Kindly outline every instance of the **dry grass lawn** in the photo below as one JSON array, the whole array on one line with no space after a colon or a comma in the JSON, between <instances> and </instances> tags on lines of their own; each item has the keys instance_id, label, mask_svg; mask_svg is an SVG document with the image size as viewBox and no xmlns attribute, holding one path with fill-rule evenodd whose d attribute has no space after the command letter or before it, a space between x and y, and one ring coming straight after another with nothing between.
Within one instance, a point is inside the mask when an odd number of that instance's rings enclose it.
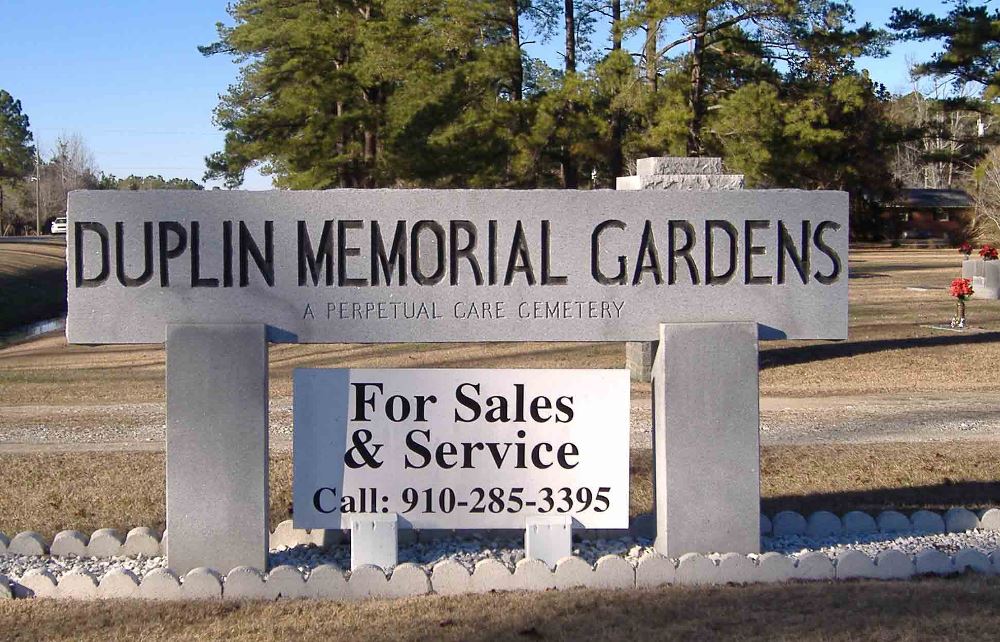
<instances>
[{"instance_id":1,"label":"dry grass lawn","mask_svg":"<svg viewBox=\"0 0 1000 642\"><path fill-rule=\"evenodd\" d=\"M881 444L765 447L762 452L762 504L768 514L787 509L809 512L822 509L843 512L853 509L875 511L890 508L910 511L922 508L940 510L953 506L984 507L1000 504L1000 441L946 443ZM36 530L49 537L66 528L88 533L98 528L112 527L124 532L136 526L164 527L165 499L164 455L153 451L54 454L0 454L0 471L4 471L4 492L0 494L0 531L10 535L23 530ZM647 450L633 450L631 460L630 515L653 512L651 453ZM283 453L271 457L271 527L291 516L291 454Z\"/></svg>"},{"instance_id":2,"label":"dry grass lawn","mask_svg":"<svg viewBox=\"0 0 1000 642\"><path fill-rule=\"evenodd\" d=\"M995 578L966 577L958 579L932 579L902 583L852 582L704 588L665 587L661 589L618 591L575 590L534 593L496 593L458 597L429 596L389 601L379 600L348 604L310 601L224 603L219 601L189 603L18 601L0 602L0 636L7 640L296 640L319 639L354 640L703 640L973 640L994 638L1000 622L1000 582Z\"/></svg>"}]
</instances>

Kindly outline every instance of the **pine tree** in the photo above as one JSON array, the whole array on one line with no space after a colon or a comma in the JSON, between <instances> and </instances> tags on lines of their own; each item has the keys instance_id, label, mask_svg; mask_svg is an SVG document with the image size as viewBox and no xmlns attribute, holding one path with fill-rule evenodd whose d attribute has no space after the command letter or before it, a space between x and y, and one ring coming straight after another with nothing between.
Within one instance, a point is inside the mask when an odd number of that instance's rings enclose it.
<instances>
[{"instance_id":1,"label":"pine tree","mask_svg":"<svg viewBox=\"0 0 1000 642\"><path fill-rule=\"evenodd\" d=\"M34 167L35 148L32 144L33 139L28 116L23 113L21 102L13 98L7 91L0 89L0 235L3 235L4 191L4 182L23 178L30 174Z\"/></svg>"}]
</instances>

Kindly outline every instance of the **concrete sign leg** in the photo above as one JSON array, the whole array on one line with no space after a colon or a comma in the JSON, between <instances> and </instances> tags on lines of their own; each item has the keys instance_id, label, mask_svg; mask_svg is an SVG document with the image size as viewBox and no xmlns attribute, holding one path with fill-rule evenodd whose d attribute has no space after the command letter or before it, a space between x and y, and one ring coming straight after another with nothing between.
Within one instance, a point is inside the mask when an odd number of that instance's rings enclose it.
<instances>
[{"instance_id":1,"label":"concrete sign leg","mask_svg":"<svg viewBox=\"0 0 1000 642\"><path fill-rule=\"evenodd\" d=\"M351 571L355 570L359 567L368 564L375 565L387 570L396 566L398 561L398 516L394 513L382 515L359 515L351 520Z\"/></svg>"},{"instance_id":2,"label":"concrete sign leg","mask_svg":"<svg viewBox=\"0 0 1000 642\"><path fill-rule=\"evenodd\" d=\"M759 428L759 402L757 326L751 322L660 324L660 347L653 365L654 475L656 516L656 551L673 559L690 552L721 552L756 553L760 551Z\"/></svg>"},{"instance_id":3,"label":"concrete sign leg","mask_svg":"<svg viewBox=\"0 0 1000 642\"><path fill-rule=\"evenodd\" d=\"M167 526L169 533L166 552L170 569L181 575L196 567L208 567L224 573L240 565L266 570L268 551L268 356L264 324L187 324L167 326Z\"/></svg>"},{"instance_id":4,"label":"concrete sign leg","mask_svg":"<svg viewBox=\"0 0 1000 642\"><path fill-rule=\"evenodd\" d=\"M568 516L541 516L526 518L525 547L526 558L539 560L553 568L560 559L571 555L572 549L572 519Z\"/></svg>"}]
</instances>

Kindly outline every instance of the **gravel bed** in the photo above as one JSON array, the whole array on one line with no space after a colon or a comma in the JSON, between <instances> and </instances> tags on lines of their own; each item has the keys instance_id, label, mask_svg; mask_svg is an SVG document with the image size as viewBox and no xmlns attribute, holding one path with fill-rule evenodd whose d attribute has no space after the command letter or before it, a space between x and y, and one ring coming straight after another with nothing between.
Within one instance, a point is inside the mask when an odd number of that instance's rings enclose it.
<instances>
[{"instance_id":1,"label":"gravel bed","mask_svg":"<svg viewBox=\"0 0 1000 642\"><path fill-rule=\"evenodd\" d=\"M935 534L915 532L812 538L801 536L762 537L762 551L796 556L808 552L822 552L833 558L839 553L849 550L859 550L874 558L880 551L894 549L911 555L930 547L951 555L964 548L975 549L987 555L1000 549L1000 531L971 530L963 533ZM399 563L416 563L429 572L437 563L453 559L471 569L482 560L497 559L512 569L524 556L523 541L512 538L474 538L459 540L451 539L410 544L399 548ZM58 578L74 569L86 570L98 578L112 568L123 567L141 577L149 571L167 565L164 557L126 557L94 558L8 555L0 557L0 574L19 579L29 569L39 568L47 570ZM307 575L313 569L323 564L333 564L343 569L350 568L350 546L342 545L323 550L312 544L272 550L270 554L270 566L292 565ZM592 564L606 554L621 555L634 566L645 555L653 552L652 542L644 538L625 537L616 539L592 540L573 543L573 554Z\"/></svg>"}]
</instances>

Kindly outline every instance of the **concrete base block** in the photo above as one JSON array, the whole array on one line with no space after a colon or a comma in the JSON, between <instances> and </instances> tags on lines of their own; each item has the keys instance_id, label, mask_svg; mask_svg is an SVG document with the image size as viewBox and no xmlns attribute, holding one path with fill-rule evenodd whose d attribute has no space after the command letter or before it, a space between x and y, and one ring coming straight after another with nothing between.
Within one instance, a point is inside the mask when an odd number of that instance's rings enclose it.
<instances>
[{"instance_id":1,"label":"concrete base block","mask_svg":"<svg viewBox=\"0 0 1000 642\"><path fill-rule=\"evenodd\" d=\"M553 569L561 559L571 555L572 543L572 519L567 516L534 516L526 518L525 541L525 554L527 559L540 560Z\"/></svg>"},{"instance_id":2,"label":"concrete base block","mask_svg":"<svg viewBox=\"0 0 1000 642\"><path fill-rule=\"evenodd\" d=\"M876 521L867 513L860 511L851 511L844 515L842 519L844 532L859 534L874 533L878 532L878 527Z\"/></svg>"},{"instance_id":3,"label":"concrete base block","mask_svg":"<svg viewBox=\"0 0 1000 642\"><path fill-rule=\"evenodd\" d=\"M432 572L431 583L434 592L441 595L454 595L467 593L472 591L472 575L464 565L454 560L447 560L434 565Z\"/></svg>"},{"instance_id":4,"label":"concrete base block","mask_svg":"<svg viewBox=\"0 0 1000 642\"><path fill-rule=\"evenodd\" d=\"M948 555L936 549L925 549L918 552L915 556L916 573L920 575L928 574L937 575L949 575L958 572Z\"/></svg>"},{"instance_id":5,"label":"concrete base block","mask_svg":"<svg viewBox=\"0 0 1000 642\"><path fill-rule=\"evenodd\" d=\"M138 595L141 599L164 600L171 600L182 599L181 586L178 578L170 569L158 568L147 573L142 579L139 586Z\"/></svg>"},{"instance_id":6,"label":"concrete base block","mask_svg":"<svg viewBox=\"0 0 1000 642\"><path fill-rule=\"evenodd\" d=\"M268 359L265 326L261 324L193 324L168 326L166 339L167 445L167 526L171 532L165 548L170 567L180 574L202 566L225 572L242 565L266 570L268 559Z\"/></svg>"},{"instance_id":7,"label":"concrete base block","mask_svg":"<svg viewBox=\"0 0 1000 642\"><path fill-rule=\"evenodd\" d=\"M181 593L184 599L198 600L221 599L223 592L222 578L216 571L202 567L190 570L184 577L181 589Z\"/></svg>"},{"instance_id":8,"label":"concrete base block","mask_svg":"<svg viewBox=\"0 0 1000 642\"><path fill-rule=\"evenodd\" d=\"M660 345L653 369L654 476L657 534L654 546L661 554L674 558L690 552L716 552L757 553L760 549L758 330L756 322L660 324Z\"/></svg>"},{"instance_id":9,"label":"concrete base block","mask_svg":"<svg viewBox=\"0 0 1000 642\"><path fill-rule=\"evenodd\" d=\"M25 531L17 534L11 541L7 548L10 554L20 555L37 556L46 554L48 550L46 542L41 534L33 531Z\"/></svg>"},{"instance_id":10,"label":"concrete base block","mask_svg":"<svg viewBox=\"0 0 1000 642\"><path fill-rule=\"evenodd\" d=\"M56 597L58 593L56 578L52 574L45 570L36 568L28 571L20 578L14 588L15 597L32 597L43 598Z\"/></svg>"},{"instance_id":11,"label":"concrete base block","mask_svg":"<svg viewBox=\"0 0 1000 642\"><path fill-rule=\"evenodd\" d=\"M914 574L915 570L913 559L909 555L897 550L886 550L878 553L875 559L876 575L879 579L890 580L908 579Z\"/></svg>"},{"instance_id":12,"label":"concrete base block","mask_svg":"<svg viewBox=\"0 0 1000 642\"><path fill-rule=\"evenodd\" d=\"M396 598L429 594L431 590L430 578L427 573L422 567L412 563L405 563L396 566L393 570L388 582L387 592L388 596Z\"/></svg>"},{"instance_id":13,"label":"concrete base block","mask_svg":"<svg viewBox=\"0 0 1000 642\"><path fill-rule=\"evenodd\" d=\"M994 572L989 557L980 551L966 548L959 551L953 557L953 564L956 571L960 573L968 571L985 574L993 574Z\"/></svg>"},{"instance_id":14,"label":"concrete base block","mask_svg":"<svg viewBox=\"0 0 1000 642\"><path fill-rule=\"evenodd\" d=\"M349 595L347 579L341 569L334 565L326 564L313 569L306 582L306 586L309 596L314 598L335 600L346 599Z\"/></svg>"},{"instance_id":15,"label":"concrete base block","mask_svg":"<svg viewBox=\"0 0 1000 642\"><path fill-rule=\"evenodd\" d=\"M513 579L511 571L500 561L493 559L486 559L477 563L472 575L471 590L478 593L485 593L494 590L511 590L513 586Z\"/></svg>"},{"instance_id":16,"label":"concrete base block","mask_svg":"<svg viewBox=\"0 0 1000 642\"><path fill-rule=\"evenodd\" d=\"M616 189L625 191L651 189L692 191L711 190L742 190L745 183L743 175L687 174L661 174L659 175L616 177Z\"/></svg>"},{"instance_id":17,"label":"concrete base block","mask_svg":"<svg viewBox=\"0 0 1000 642\"><path fill-rule=\"evenodd\" d=\"M877 578L878 574L876 570L874 561L869 556L862 552L857 550L848 550L837 553L836 560L836 578L840 580L862 578Z\"/></svg>"},{"instance_id":18,"label":"concrete base block","mask_svg":"<svg viewBox=\"0 0 1000 642\"><path fill-rule=\"evenodd\" d=\"M679 558L676 574L676 583L684 585L708 585L720 583L720 576L718 567L714 560L705 555L698 553L687 553Z\"/></svg>"},{"instance_id":19,"label":"concrete base block","mask_svg":"<svg viewBox=\"0 0 1000 642\"><path fill-rule=\"evenodd\" d=\"M759 582L759 570L757 564L751 559L745 555L734 553L727 553L722 555L718 562L718 577L720 582L736 584L747 584Z\"/></svg>"},{"instance_id":20,"label":"concrete base block","mask_svg":"<svg viewBox=\"0 0 1000 642\"><path fill-rule=\"evenodd\" d=\"M296 567L288 565L282 565L271 570L266 579L265 586L269 599L291 599L309 597L309 594L304 576Z\"/></svg>"},{"instance_id":21,"label":"concrete base block","mask_svg":"<svg viewBox=\"0 0 1000 642\"><path fill-rule=\"evenodd\" d=\"M351 520L351 571L366 565L374 565L384 569L390 569L397 565L398 555L398 515L394 514L357 516Z\"/></svg>"},{"instance_id":22,"label":"concrete base block","mask_svg":"<svg viewBox=\"0 0 1000 642\"><path fill-rule=\"evenodd\" d=\"M980 528L987 530L1000 530L1000 509L992 508L984 512L980 519Z\"/></svg>"},{"instance_id":23,"label":"concrete base block","mask_svg":"<svg viewBox=\"0 0 1000 642\"><path fill-rule=\"evenodd\" d=\"M758 581L765 583L785 582L791 579L795 578L795 564L794 560L787 556L779 553L770 552L761 556L758 560Z\"/></svg>"},{"instance_id":24,"label":"concrete base block","mask_svg":"<svg viewBox=\"0 0 1000 642\"><path fill-rule=\"evenodd\" d=\"M876 521L880 532L897 532L912 530L912 525L908 517L896 511L883 511L878 516Z\"/></svg>"},{"instance_id":25,"label":"concrete base block","mask_svg":"<svg viewBox=\"0 0 1000 642\"><path fill-rule=\"evenodd\" d=\"M630 563L618 555L607 555L599 558L595 566L590 586L594 588L634 588L636 584L636 571Z\"/></svg>"},{"instance_id":26,"label":"concrete base block","mask_svg":"<svg viewBox=\"0 0 1000 642\"><path fill-rule=\"evenodd\" d=\"M93 557L109 557L121 555L124 541L116 529L99 529L93 532L87 546L87 554Z\"/></svg>"},{"instance_id":27,"label":"concrete base block","mask_svg":"<svg viewBox=\"0 0 1000 642\"><path fill-rule=\"evenodd\" d=\"M13 599L14 596L9 579L4 575L0 575L0 600L7 599Z\"/></svg>"},{"instance_id":28,"label":"concrete base block","mask_svg":"<svg viewBox=\"0 0 1000 642\"><path fill-rule=\"evenodd\" d=\"M556 588L563 589L591 586L592 577L594 573L593 569L587 562L580 558L574 556L564 558L558 562L554 571Z\"/></svg>"},{"instance_id":29,"label":"concrete base block","mask_svg":"<svg viewBox=\"0 0 1000 642\"><path fill-rule=\"evenodd\" d=\"M626 342L626 366L630 372L630 377L632 381L643 382L649 382L651 378L652 365L657 347L657 342Z\"/></svg>"},{"instance_id":30,"label":"concrete base block","mask_svg":"<svg viewBox=\"0 0 1000 642\"><path fill-rule=\"evenodd\" d=\"M804 580L833 580L836 576L836 571L833 562L826 554L818 552L809 552L798 557L795 563L795 570L793 579Z\"/></svg>"},{"instance_id":31,"label":"concrete base block","mask_svg":"<svg viewBox=\"0 0 1000 642\"><path fill-rule=\"evenodd\" d=\"M977 515L968 509L962 508L952 508L947 510L943 518L947 532L952 533L961 533L979 528L980 521Z\"/></svg>"},{"instance_id":32,"label":"concrete base block","mask_svg":"<svg viewBox=\"0 0 1000 642\"><path fill-rule=\"evenodd\" d=\"M637 588L652 588L667 584L672 584L676 582L676 572L677 568L672 560L658 553L644 555L638 562L635 572L635 579Z\"/></svg>"},{"instance_id":33,"label":"concrete base block","mask_svg":"<svg viewBox=\"0 0 1000 642\"><path fill-rule=\"evenodd\" d=\"M4 533L0 532L0 555L4 555L7 554L10 541L8 537Z\"/></svg>"},{"instance_id":34,"label":"concrete base block","mask_svg":"<svg viewBox=\"0 0 1000 642\"><path fill-rule=\"evenodd\" d=\"M772 522L768 516L761 514L760 519L760 535L768 535L772 534L773 528Z\"/></svg>"},{"instance_id":35,"label":"concrete base block","mask_svg":"<svg viewBox=\"0 0 1000 642\"><path fill-rule=\"evenodd\" d=\"M271 599L265 586L265 575L258 569L244 566L232 569L226 576L223 592L224 599Z\"/></svg>"},{"instance_id":36,"label":"concrete base block","mask_svg":"<svg viewBox=\"0 0 1000 642\"><path fill-rule=\"evenodd\" d=\"M648 157L637 159L636 174L642 176L669 174L722 174L722 159L718 157Z\"/></svg>"},{"instance_id":37,"label":"concrete base block","mask_svg":"<svg viewBox=\"0 0 1000 642\"><path fill-rule=\"evenodd\" d=\"M127 569L119 568L110 569L100 580L98 587L98 597L102 599L124 599L138 596L139 584L140 580L135 574Z\"/></svg>"},{"instance_id":38,"label":"concrete base block","mask_svg":"<svg viewBox=\"0 0 1000 642\"><path fill-rule=\"evenodd\" d=\"M808 529L808 522L802 515L794 511L782 511L775 515L772 521L772 534L775 536L798 535L802 535L806 533Z\"/></svg>"},{"instance_id":39,"label":"concrete base block","mask_svg":"<svg viewBox=\"0 0 1000 642\"><path fill-rule=\"evenodd\" d=\"M388 580L383 569L374 565L363 565L352 570L348 583L348 593L354 599L363 599L388 597L389 593L388 586Z\"/></svg>"},{"instance_id":40,"label":"concrete base block","mask_svg":"<svg viewBox=\"0 0 1000 642\"><path fill-rule=\"evenodd\" d=\"M122 547L122 554L128 556L144 555L152 557L161 555L162 551L159 540L156 535L155 531L147 527L137 527L130 530L126 536L125 541Z\"/></svg>"},{"instance_id":41,"label":"concrete base block","mask_svg":"<svg viewBox=\"0 0 1000 642\"><path fill-rule=\"evenodd\" d=\"M910 518L912 529L920 532L931 533L944 533L946 529L943 518L937 513L931 511L919 510L912 514Z\"/></svg>"},{"instance_id":42,"label":"concrete base block","mask_svg":"<svg viewBox=\"0 0 1000 642\"><path fill-rule=\"evenodd\" d=\"M64 599L81 600L92 600L97 598L98 594L98 586L96 578L88 572L80 570L74 570L60 577L57 587L56 596Z\"/></svg>"},{"instance_id":43,"label":"concrete base block","mask_svg":"<svg viewBox=\"0 0 1000 642\"><path fill-rule=\"evenodd\" d=\"M527 558L519 561L515 567L511 584L513 589L520 590L538 591L556 588L556 580L555 575L549 566L541 560Z\"/></svg>"},{"instance_id":44,"label":"concrete base block","mask_svg":"<svg viewBox=\"0 0 1000 642\"><path fill-rule=\"evenodd\" d=\"M836 515L828 511L817 511L810 515L807 522L806 534L812 537L821 537L841 533L844 529L841 519Z\"/></svg>"},{"instance_id":45,"label":"concrete base block","mask_svg":"<svg viewBox=\"0 0 1000 642\"><path fill-rule=\"evenodd\" d=\"M73 555L82 557L87 555L87 538L83 533L73 530L64 530L56 534L50 547L50 554L58 556Z\"/></svg>"}]
</instances>

